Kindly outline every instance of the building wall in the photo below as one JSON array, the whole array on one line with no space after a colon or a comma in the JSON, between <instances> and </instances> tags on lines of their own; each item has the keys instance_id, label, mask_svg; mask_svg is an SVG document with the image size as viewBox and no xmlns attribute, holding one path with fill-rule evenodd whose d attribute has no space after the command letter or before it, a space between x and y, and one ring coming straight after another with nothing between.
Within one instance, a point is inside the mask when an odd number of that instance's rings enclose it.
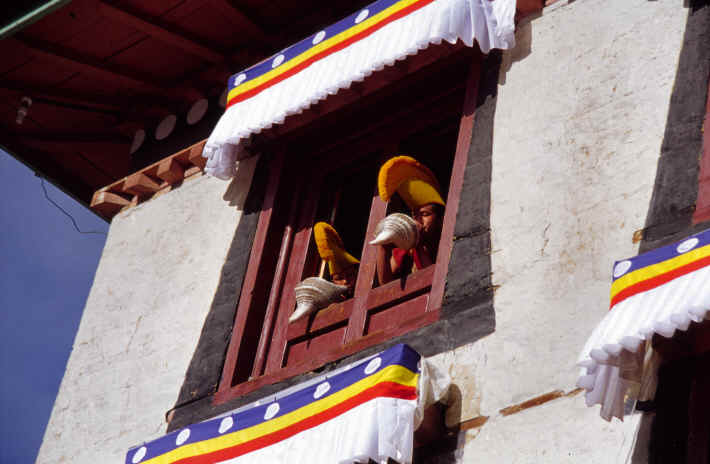
<instances>
[{"instance_id":1,"label":"building wall","mask_svg":"<svg viewBox=\"0 0 710 464\"><path fill-rule=\"evenodd\" d=\"M119 214L112 221L108 237L39 454L37 463L122 463L129 447L164 434L166 426L165 413L173 407L217 288L226 256L239 221L256 159L242 162L240 177L231 183L205 176L187 181L177 189Z\"/></svg>"},{"instance_id":2,"label":"building wall","mask_svg":"<svg viewBox=\"0 0 710 464\"><path fill-rule=\"evenodd\" d=\"M541 16L518 26L516 48L503 54L495 116L491 197L492 276L496 325L494 333L474 343L434 357L433 361L451 372L460 405L449 410L447 420L450 424L488 416L486 423L461 435L455 462L625 462L641 417L637 414L623 422L605 423L598 415L598 408L585 408L583 392L576 391L576 359L588 335L606 313L613 260L637 254L634 232L643 229L649 208L688 11L678 2L649 2L645 0L587 0L568 3L563 0L545 9ZM519 404L521 412L505 416L501 411Z\"/></svg>"},{"instance_id":3,"label":"building wall","mask_svg":"<svg viewBox=\"0 0 710 464\"><path fill-rule=\"evenodd\" d=\"M457 452L439 457L442 462L624 462L633 447L641 417L606 424L595 409L585 407L583 394L575 390L576 358L592 328L605 315L613 260L637 254L634 232L645 228L688 11L679 1L616 0L561 0L518 27L518 47L503 54L494 121L490 215L492 279L494 285L495 331L479 340L433 357L432 362L451 373L454 384L446 422L477 424L460 434ZM253 161L242 165L242 180L231 184L203 177L115 217L37 462L121 462L128 448L165 433L164 413L173 407L218 286L254 165Z\"/></svg>"}]
</instances>

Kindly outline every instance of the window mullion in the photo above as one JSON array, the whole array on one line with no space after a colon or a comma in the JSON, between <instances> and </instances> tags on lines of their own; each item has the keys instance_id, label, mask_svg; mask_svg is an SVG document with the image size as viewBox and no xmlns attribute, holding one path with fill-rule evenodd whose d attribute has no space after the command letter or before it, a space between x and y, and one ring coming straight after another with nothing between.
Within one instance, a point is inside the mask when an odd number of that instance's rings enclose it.
<instances>
[{"instance_id":1,"label":"window mullion","mask_svg":"<svg viewBox=\"0 0 710 464\"><path fill-rule=\"evenodd\" d=\"M377 194L375 194L372 201L371 210L365 237L358 276L355 288L353 309L345 336L345 344L349 343L361 337L364 333L367 311L367 299L371 289L376 270L377 247L368 244L369 237L373 237L376 226L385 216L388 204L381 200Z\"/></svg>"},{"instance_id":2,"label":"window mullion","mask_svg":"<svg viewBox=\"0 0 710 464\"><path fill-rule=\"evenodd\" d=\"M273 217L274 204L281 179L283 156L278 156L271 163L266 191L262 205L262 211L259 216L254 242L250 256L246 274L243 282L241 294L237 308L233 330L220 383L219 390L226 390L232 386L232 381L235 375L240 355L242 350L241 343L244 339L245 331L250 314L254 309L252 305L252 295L259 277L258 273L264 252L264 247Z\"/></svg>"},{"instance_id":3,"label":"window mullion","mask_svg":"<svg viewBox=\"0 0 710 464\"><path fill-rule=\"evenodd\" d=\"M478 89L481 73L482 54L479 52L473 57L466 84L466 90L460 122L454 161L450 181L446 208L442 226L441 237L435 265L436 266L433 278L431 291L426 311L431 311L439 309L443 300L449 263L453 246L453 239L459 200L463 186L463 179L472 137Z\"/></svg>"},{"instance_id":4,"label":"window mullion","mask_svg":"<svg viewBox=\"0 0 710 464\"><path fill-rule=\"evenodd\" d=\"M269 342L271 342L278 305L280 301L284 282L287 271L291 249L294 239L294 230L297 225L296 221L299 219L297 213L299 204L302 200L299 195L302 190L303 181L302 178L294 188L292 201L290 207L289 217L284 230L281 246L264 318L264 323L257 350L252 373L252 377L256 377L263 374Z\"/></svg>"},{"instance_id":5,"label":"window mullion","mask_svg":"<svg viewBox=\"0 0 710 464\"><path fill-rule=\"evenodd\" d=\"M276 316L276 322L266 365L265 374L273 373L282 367L287 340L288 326L288 319L295 305L295 295L293 290L303 277L303 270L307 260L308 250L312 232L312 226L316 212L318 201L321 191L322 182L311 179L306 179L303 184L311 186L308 191L299 221L299 226L295 234L293 245L285 280L282 287L282 293Z\"/></svg>"}]
</instances>

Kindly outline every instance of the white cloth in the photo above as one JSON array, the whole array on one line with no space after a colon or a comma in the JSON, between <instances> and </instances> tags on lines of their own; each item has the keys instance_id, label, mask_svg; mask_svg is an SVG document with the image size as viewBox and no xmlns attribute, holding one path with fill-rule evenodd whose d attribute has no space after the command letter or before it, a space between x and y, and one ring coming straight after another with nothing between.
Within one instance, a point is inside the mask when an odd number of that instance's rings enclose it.
<instances>
[{"instance_id":1,"label":"white cloth","mask_svg":"<svg viewBox=\"0 0 710 464\"><path fill-rule=\"evenodd\" d=\"M358 406L316 427L304 431L271 445L221 463L225 464L304 463L316 463L321 464L366 462L370 459L382 464L386 464L389 456L401 463L412 463L414 413L416 408L416 401L390 398L377 398Z\"/></svg>"},{"instance_id":2,"label":"white cloth","mask_svg":"<svg viewBox=\"0 0 710 464\"><path fill-rule=\"evenodd\" d=\"M705 267L677 278L651 290L637 294L618 303L604 318L592 333L578 359L578 365L583 368L576 385L587 390L586 401L589 406L601 404L600 415L606 420L616 417L623 419L626 399L633 401L637 399L645 400L654 397L657 376L658 359L656 353L647 347L654 333L670 338L676 330L686 331L690 323L703 321L710 312L710 267Z\"/></svg>"},{"instance_id":3,"label":"white cloth","mask_svg":"<svg viewBox=\"0 0 710 464\"><path fill-rule=\"evenodd\" d=\"M284 122L287 116L300 113L312 105L349 86L355 81L361 81L375 72L417 53L432 44L438 44L444 41L454 43L459 40L472 47L475 38L484 54L493 48L507 49L514 46L514 26L515 0L436 0L418 10L385 26L361 40L312 64L298 73L266 89L252 97L229 107L219 121L206 144L202 155L209 159L205 170L208 174L224 179L233 177L240 142L250 135Z\"/></svg>"}]
</instances>

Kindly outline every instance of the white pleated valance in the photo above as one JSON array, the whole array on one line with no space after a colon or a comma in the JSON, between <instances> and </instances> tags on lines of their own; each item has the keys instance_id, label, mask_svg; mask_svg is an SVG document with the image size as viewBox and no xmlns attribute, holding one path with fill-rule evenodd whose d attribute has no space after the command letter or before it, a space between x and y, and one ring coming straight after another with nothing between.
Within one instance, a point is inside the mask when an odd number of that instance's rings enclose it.
<instances>
[{"instance_id":1,"label":"white pleated valance","mask_svg":"<svg viewBox=\"0 0 710 464\"><path fill-rule=\"evenodd\" d=\"M220 416L182 429L130 449L125 458L125 464L216 463L244 464L283 463L343 464L372 461L385 464L391 459L403 464L412 463L414 431L421 422L425 409L445 395L451 383L447 373L427 364L416 352L406 345L397 345L389 349Z\"/></svg>"},{"instance_id":2,"label":"white pleated valance","mask_svg":"<svg viewBox=\"0 0 710 464\"><path fill-rule=\"evenodd\" d=\"M224 179L233 177L241 141L250 135L284 122L287 116L300 113L314 104L383 68L442 41L454 43L459 40L471 47L475 39L484 53L493 48L507 49L514 45L514 26L515 0L380 0L294 45L262 62L231 77L228 88L227 109L206 143L203 154L208 159L206 170L208 174Z\"/></svg>"},{"instance_id":3,"label":"white pleated valance","mask_svg":"<svg viewBox=\"0 0 710 464\"><path fill-rule=\"evenodd\" d=\"M633 258L614 263L610 310L591 335L579 357L579 365L584 368L577 382L578 386L586 389L586 401L589 406L601 404L600 415L607 420L616 417L623 419L625 405L637 400L651 399L655 393L658 359L649 342L655 333L665 337L672 337L676 330L686 331L691 322L701 322L710 314L710 229L690 237L678 243L660 248Z\"/></svg>"}]
</instances>

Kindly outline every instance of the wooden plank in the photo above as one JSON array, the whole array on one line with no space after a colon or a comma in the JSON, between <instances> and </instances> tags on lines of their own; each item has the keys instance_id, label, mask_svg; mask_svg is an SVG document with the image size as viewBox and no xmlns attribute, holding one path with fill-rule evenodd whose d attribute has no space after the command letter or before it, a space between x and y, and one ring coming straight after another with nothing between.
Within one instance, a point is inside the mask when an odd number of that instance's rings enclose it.
<instances>
[{"instance_id":1,"label":"wooden plank","mask_svg":"<svg viewBox=\"0 0 710 464\"><path fill-rule=\"evenodd\" d=\"M142 32L162 42L175 47L213 63L221 63L225 61L225 57L220 53L215 51L214 47L200 42L197 38L188 38L186 31L180 31L156 18L149 18L135 12L131 12L103 2L98 3L99 12L105 17L117 21Z\"/></svg>"},{"instance_id":2,"label":"wooden plank","mask_svg":"<svg viewBox=\"0 0 710 464\"><path fill-rule=\"evenodd\" d=\"M156 172L156 176L169 184L174 184L182 181L185 175L185 171L181 165L173 158L168 158L162 161L161 161Z\"/></svg>"},{"instance_id":3,"label":"wooden plank","mask_svg":"<svg viewBox=\"0 0 710 464\"><path fill-rule=\"evenodd\" d=\"M263 374L268 347L272 337L275 315L280 301L294 235L294 231L298 217L297 213L299 204L301 200L299 195L301 188L302 182L300 182L294 192L290 206L289 217L283 235L277 263L273 279L267 304L262 332L260 336L252 372L252 376L255 377Z\"/></svg>"},{"instance_id":4,"label":"wooden plank","mask_svg":"<svg viewBox=\"0 0 710 464\"><path fill-rule=\"evenodd\" d=\"M435 266L428 267L408 275L403 279L398 279L376 288L370 291L368 295L366 307L368 311L374 310L378 307L398 300L402 300L414 293L420 292L432 285L433 278L435 271Z\"/></svg>"},{"instance_id":5,"label":"wooden plank","mask_svg":"<svg viewBox=\"0 0 710 464\"><path fill-rule=\"evenodd\" d=\"M344 342L348 343L352 342L363 335L365 327L367 308L367 298L372 288L372 284L376 270L376 265L377 247L368 244L370 237L374 237L374 232L377 225L385 216L388 204L381 200L378 194L374 194L373 198L362 252L360 266L354 294L355 301L352 314L349 321L348 329L346 333Z\"/></svg>"},{"instance_id":6,"label":"wooden plank","mask_svg":"<svg viewBox=\"0 0 710 464\"><path fill-rule=\"evenodd\" d=\"M130 201L115 193L109 192L96 192L91 201L91 208L96 211L104 217L111 217L118 213L122 208L129 205Z\"/></svg>"},{"instance_id":7,"label":"wooden plank","mask_svg":"<svg viewBox=\"0 0 710 464\"><path fill-rule=\"evenodd\" d=\"M235 30L239 30L241 34L244 34L252 37L251 43L260 43L277 44L274 36L266 34L264 30L228 0L209 0L210 7L220 12L220 14L235 25Z\"/></svg>"},{"instance_id":8,"label":"wooden plank","mask_svg":"<svg viewBox=\"0 0 710 464\"><path fill-rule=\"evenodd\" d=\"M124 182L123 191L138 196L148 195L157 192L160 188L160 184L145 174L139 172L127 177Z\"/></svg>"},{"instance_id":9,"label":"wooden plank","mask_svg":"<svg viewBox=\"0 0 710 464\"><path fill-rule=\"evenodd\" d=\"M206 141L204 140L173 154L138 171L131 175L143 174L149 178L156 177L166 181L158 185L160 190L168 188L173 184L181 181L201 171L206 163L206 159L201 157L202 150ZM126 192L126 182L130 176L103 187L97 191L110 191L116 193ZM181 177L177 176L177 167L171 165L168 169L162 165L165 163L170 163L172 159L180 169L184 169ZM149 192L139 194L140 200L144 200L150 197ZM163 175L169 176L175 181L169 181L157 174L160 170ZM174 174L166 174L166 168L168 171L172 170ZM109 211L108 216L104 216L110 220L111 214Z\"/></svg>"},{"instance_id":10,"label":"wooden plank","mask_svg":"<svg viewBox=\"0 0 710 464\"><path fill-rule=\"evenodd\" d=\"M131 139L119 132L106 131L96 132L76 132L60 131L38 130L24 130L20 128L16 132L17 137L24 139L31 139L35 141L42 141L58 143L95 143L104 142L114 144L122 145L130 143Z\"/></svg>"},{"instance_id":11,"label":"wooden plank","mask_svg":"<svg viewBox=\"0 0 710 464\"><path fill-rule=\"evenodd\" d=\"M424 294L404 302L390 308L368 315L366 329L366 333L375 333L380 331L394 329L400 326L404 322L425 312L429 298L429 294Z\"/></svg>"},{"instance_id":12,"label":"wooden plank","mask_svg":"<svg viewBox=\"0 0 710 464\"><path fill-rule=\"evenodd\" d=\"M12 38L7 40L15 41L28 49L30 53L41 57L47 60L80 72L97 73L117 79L163 96L180 97L162 83L148 76L140 75L124 66L105 62L86 56L82 56L74 51L57 44L45 42L22 35L21 38Z\"/></svg>"},{"instance_id":13,"label":"wooden plank","mask_svg":"<svg viewBox=\"0 0 710 464\"><path fill-rule=\"evenodd\" d=\"M273 338L269 352L265 373L271 375L281 368L287 342L288 324L288 318L291 314L295 306L295 296L292 290L301 280L304 267L307 257L314 219L320 194L321 179L314 180L307 179L306 184L314 187L307 190L308 194L303 206L298 229L295 236L289 267L283 287L285 291L281 298Z\"/></svg>"},{"instance_id":14,"label":"wooden plank","mask_svg":"<svg viewBox=\"0 0 710 464\"><path fill-rule=\"evenodd\" d=\"M354 300L351 298L343 302L333 304L317 312L310 326L308 318L304 318L289 325L287 333L287 340L292 340L303 336L310 332L318 331L337 324L349 318L352 312Z\"/></svg>"},{"instance_id":15,"label":"wooden plank","mask_svg":"<svg viewBox=\"0 0 710 464\"><path fill-rule=\"evenodd\" d=\"M190 147L188 158L188 161L192 164L202 169L205 167L207 159L202 156L202 154L206 140Z\"/></svg>"},{"instance_id":16,"label":"wooden plank","mask_svg":"<svg viewBox=\"0 0 710 464\"><path fill-rule=\"evenodd\" d=\"M300 363L327 350L331 349L335 346L339 346L344 336L346 328L344 324L340 325L318 334L318 336L299 341L295 343L288 343L286 352L284 358L284 365L288 366Z\"/></svg>"},{"instance_id":17,"label":"wooden plank","mask_svg":"<svg viewBox=\"0 0 710 464\"><path fill-rule=\"evenodd\" d=\"M459 201L463 187L463 182L474 126L476 104L481 73L482 54L477 51L472 62L467 81L467 86L460 123L455 155L443 223L439 248L436 260L436 268L433 278L431 293L427 310L430 311L440 307L442 303L445 289L447 273L453 247L453 240Z\"/></svg>"},{"instance_id":18,"label":"wooden plank","mask_svg":"<svg viewBox=\"0 0 710 464\"><path fill-rule=\"evenodd\" d=\"M283 156L279 156L271 165L266 193L263 201L253 245L242 287L241 294L237 308L234 325L220 382L219 390L229 390L232 386L232 380L235 374L241 343L243 339L249 313L253 310L252 305L252 296L259 278L259 265L263 257L267 237L273 214L274 206L282 172Z\"/></svg>"},{"instance_id":19,"label":"wooden plank","mask_svg":"<svg viewBox=\"0 0 710 464\"><path fill-rule=\"evenodd\" d=\"M366 310L370 311L393 301L402 300L415 293L421 292L431 285L435 267L431 266L416 273L407 276L402 287L402 280L397 280L371 290L367 295ZM308 331L312 332L319 331L348 319L352 313L355 299L351 298L341 303L335 303L317 313L310 325L308 319L303 319L289 325L287 333L287 340L292 340L306 335Z\"/></svg>"},{"instance_id":20,"label":"wooden plank","mask_svg":"<svg viewBox=\"0 0 710 464\"><path fill-rule=\"evenodd\" d=\"M42 99L75 105L88 108L107 111L120 115L124 118L136 118L136 112L146 116L140 118L144 121L143 125L147 124L151 115L164 117L168 114L178 111L179 106L171 107L164 109L159 107L157 102L152 99L153 105L146 104L146 99L122 97L114 97L103 95L96 95L78 92L74 90L63 90L55 88L45 88L15 81L2 79L0 83L0 88L17 93L20 97L26 95L32 97L35 104Z\"/></svg>"},{"instance_id":21,"label":"wooden plank","mask_svg":"<svg viewBox=\"0 0 710 464\"><path fill-rule=\"evenodd\" d=\"M398 327L373 333L361 338L350 344L328 350L306 359L301 363L290 365L276 371L248 381L227 389L220 388L214 395L214 404L220 404L258 389L264 386L273 384L305 372L310 372L326 364L351 355L371 346L387 341L397 336L431 324L439 319L440 315L438 309L407 320Z\"/></svg>"}]
</instances>

